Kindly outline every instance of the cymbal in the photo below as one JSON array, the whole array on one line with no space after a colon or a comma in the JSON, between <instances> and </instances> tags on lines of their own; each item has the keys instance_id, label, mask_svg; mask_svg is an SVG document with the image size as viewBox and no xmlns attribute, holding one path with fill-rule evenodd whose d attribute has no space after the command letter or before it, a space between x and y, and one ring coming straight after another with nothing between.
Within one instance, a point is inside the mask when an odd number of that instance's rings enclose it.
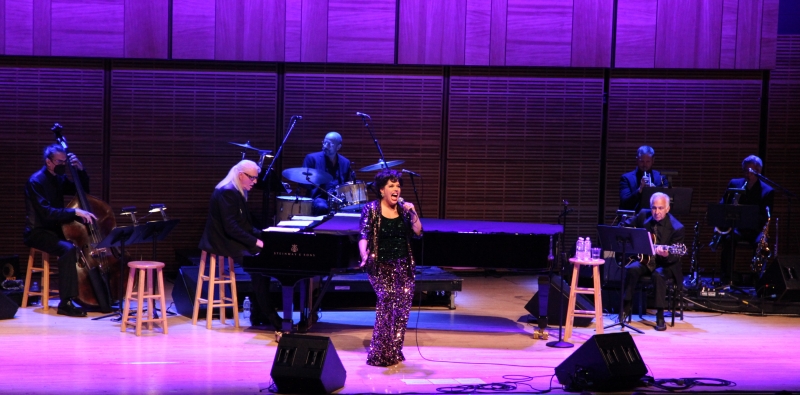
<instances>
[{"instance_id":1,"label":"cymbal","mask_svg":"<svg viewBox=\"0 0 800 395\"><path fill-rule=\"evenodd\" d=\"M375 171L380 170L386 168L390 168L394 166L397 166L405 162L404 160L396 160L384 162L380 161L375 164L369 165L360 169L359 171Z\"/></svg>"},{"instance_id":2,"label":"cymbal","mask_svg":"<svg viewBox=\"0 0 800 395\"><path fill-rule=\"evenodd\" d=\"M326 173L320 172L315 169L309 168L289 168L282 171L282 176L294 182L302 184L311 184L324 185L333 180L333 177Z\"/></svg>"},{"instance_id":3,"label":"cymbal","mask_svg":"<svg viewBox=\"0 0 800 395\"><path fill-rule=\"evenodd\" d=\"M268 154L272 152L271 150L262 150L255 147L251 146L249 141L246 141L248 142L242 144L242 143L229 142L229 144L252 150L259 151L259 153L264 153Z\"/></svg>"}]
</instances>

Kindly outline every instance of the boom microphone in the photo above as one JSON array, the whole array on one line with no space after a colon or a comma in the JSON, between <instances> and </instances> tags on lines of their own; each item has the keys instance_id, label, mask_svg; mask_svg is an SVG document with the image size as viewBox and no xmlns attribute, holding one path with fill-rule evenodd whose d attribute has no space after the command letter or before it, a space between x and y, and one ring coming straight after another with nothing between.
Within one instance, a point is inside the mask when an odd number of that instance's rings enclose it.
<instances>
[{"instance_id":1,"label":"boom microphone","mask_svg":"<svg viewBox=\"0 0 800 395\"><path fill-rule=\"evenodd\" d=\"M418 177L422 177L420 175L412 171L405 169L400 170L404 173L410 174L410 175Z\"/></svg>"},{"instance_id":2,"label":"boom microphone","mask_svg":"<svg viewBox=\"0 0 800 395\"><path fill-rule=\"evenodd\" d=\"M365 117L369 119L371 119L371 118L368 114L360 112L356 112L356 115L359 116Z\"/></svg>"}]
</instances>

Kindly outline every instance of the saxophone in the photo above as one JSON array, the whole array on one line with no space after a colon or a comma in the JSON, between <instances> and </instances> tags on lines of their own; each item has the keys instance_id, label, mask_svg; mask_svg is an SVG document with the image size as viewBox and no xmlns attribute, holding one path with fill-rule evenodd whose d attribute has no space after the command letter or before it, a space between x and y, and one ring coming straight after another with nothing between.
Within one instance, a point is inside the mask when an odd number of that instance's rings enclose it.
<instances>
[{"instance_id":1,"label":"saxophone","mask_svg":"<svg viewBox=\"0 0 800 395\"><path fill-rule=\"evenodd\" d=\"M756 250L751 262L751 270L756 273L762 273L763 269L767 266L767 264L772 257L768 242L768 232L771 219L769 207L766 206L767 220L759 238Z\"/></svg>"}]
</instances>

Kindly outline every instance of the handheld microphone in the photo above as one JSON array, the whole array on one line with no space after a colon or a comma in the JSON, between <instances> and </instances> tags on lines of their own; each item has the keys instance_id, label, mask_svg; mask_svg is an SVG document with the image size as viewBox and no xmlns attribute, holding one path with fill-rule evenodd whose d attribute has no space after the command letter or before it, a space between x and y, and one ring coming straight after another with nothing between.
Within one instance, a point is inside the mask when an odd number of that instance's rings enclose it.
<instances>
[{"instance_id":1,"label":"handheld microphone","mask_svg":"<svg viewBox=\"0 0 800 395\"><path fill-rule=\"evenodd\" d=\"M365 117L369 119L371 119L371 118L368 114L360 112L358 112L354 113L358 116Z\"/></svg>"},{"instance_id":2,"label":"handheld microphone","mask_svg":"<svg viewBox=\"0 0 800 395\"><path fill-rule=\"evenodd\" d=\"M420 175L412 171L405 169L400 170L404 173L410 174L410 175L418 177L422 177Z\"/></svg>"}]
</instances>

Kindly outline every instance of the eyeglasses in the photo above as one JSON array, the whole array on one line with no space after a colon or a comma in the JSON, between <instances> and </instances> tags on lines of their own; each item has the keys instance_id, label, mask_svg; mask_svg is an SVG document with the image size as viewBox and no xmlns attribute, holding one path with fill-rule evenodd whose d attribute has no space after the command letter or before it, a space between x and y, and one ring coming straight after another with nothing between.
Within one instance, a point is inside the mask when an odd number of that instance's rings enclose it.
<instances>
[{"instance_id":1,"label":"eyeglasses","mask_svg":"<svg viewBox=\"0 0 800 395\"><path fill-rule=\"evenodd\" d=\"M337 145L335 144L337 143L325 140L322 143L323 146L332 146Z\"/></svg>"},{"instance_id":2,"label":"eyeglasses","mask_svg":"<svg viewBox=\"0 0 800 395\"><path fill-rule=\"evenodd\" d=\"M254 176L250 175L244 172L241 172L251 180L249 181L256 181L258 178L257 174L256 176Z\"/></svg>"}]
</instances>

